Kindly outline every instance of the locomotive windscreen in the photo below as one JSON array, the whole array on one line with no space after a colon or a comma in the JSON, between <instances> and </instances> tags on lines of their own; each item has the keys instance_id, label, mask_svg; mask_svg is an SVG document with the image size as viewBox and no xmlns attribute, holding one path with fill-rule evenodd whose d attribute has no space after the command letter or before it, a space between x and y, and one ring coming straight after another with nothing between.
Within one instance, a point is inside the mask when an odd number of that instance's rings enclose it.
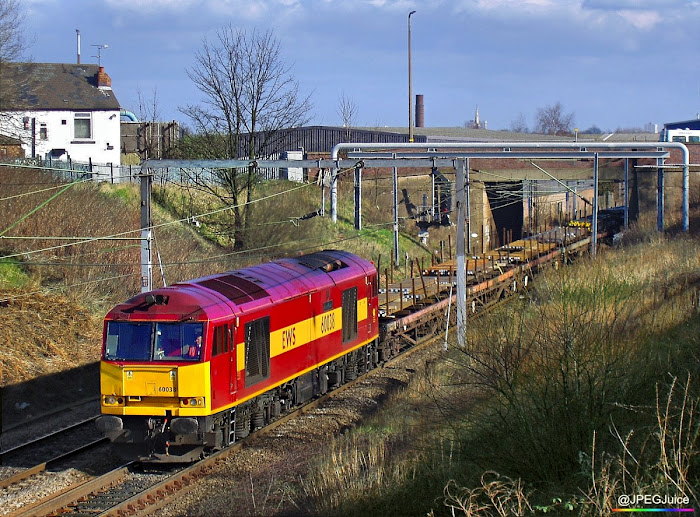
<instances>
[{"instance_id":1,"label":"locomotive windscreen","mask_svg":"<svg viewBox=\"0 0 700 517\"><path fill-rule=\"evenodd\" d=\"M143 361L176 360L196 360L200 359L201 347L196 346L197 337L202 337L203 325L200 323L165 323L143 322L109 321L107 325L106 343L104 355L104 359L109 360Z\"/></svg>"}]
</instances>

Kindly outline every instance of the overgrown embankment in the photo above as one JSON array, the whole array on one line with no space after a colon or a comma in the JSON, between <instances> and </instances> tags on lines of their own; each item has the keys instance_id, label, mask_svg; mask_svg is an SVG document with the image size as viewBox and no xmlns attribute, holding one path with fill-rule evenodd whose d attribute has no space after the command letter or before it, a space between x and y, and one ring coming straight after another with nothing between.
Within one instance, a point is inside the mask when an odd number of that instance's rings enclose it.
<instances>
[{"instance_id":1,"label":"overgrown embankment","mask_svg":"<svg viewBox=\"0 0 700 517\"><path fill-rule=\"evenodd\" d=\"M5 386L64 371L99 359L103 316L110 307L139 293L141 272L140 191L138 183L106 184L80 178L68 181L43 170L0 168L0 365L0 385ZM273 181L256 185L245 237L245 251L233 250L230 210L223 209L215 196L173 182L154 185L152 209L153 228L153 280L156 287L270 260L276 257L327 248L339 248L357 253L387 267L393 244L391 199L391 179L373 178L372 185L365 189L365 229L358 233L352 226L353 212L352 181L341 182L338 224L332 224L329 217L300 218L317 210L321 201L318 185ZM415 232L412 219L402 220L401 250L411 258L430 254L411 237ZM420 191L429 181L405 179L409 199L421 198ZM397 275L406 270L403 261Z\"/></svg>"},{"instance_id":2,"label":"overgrown embankment","mask_svg":"<svg viewBox=\"0 0 700 517\"><path fill-rule=\"evenodd\" d=\"M605 515L621 505L617 497L633 493L678 497L675 507L700 505L700 325L700 241L692 237L656 238L540 275L528 295L469 324L464 348L452 343L449 351L370 423L338 440L328 458L319 462L317 474L299 500L314 508L317 514L340 515L522 515L545 512Z\"/></svg>"}]
</instances>

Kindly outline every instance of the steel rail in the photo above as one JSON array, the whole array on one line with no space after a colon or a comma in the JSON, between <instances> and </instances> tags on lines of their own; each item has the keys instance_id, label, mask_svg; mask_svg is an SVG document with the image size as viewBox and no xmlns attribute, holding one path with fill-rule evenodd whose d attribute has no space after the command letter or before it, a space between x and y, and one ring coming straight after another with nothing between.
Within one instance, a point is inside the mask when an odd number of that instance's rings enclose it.
<instances>
[{"instance_id":1,"label":"steel rail","mask_svg":"<svg viewBox=\"0 0 700 517\"><path fill-rule=\"evenodd\" d=\"M117 468L102 476L83 482L60 494L52 495L47 498L27 507L23 508L18 512L11 514L10 517L22 517L42 515L50 515L78 500L117 482L129 473L129 469L135 462L130 462Z\"/></svg>"},{"instance_id":2,"label":"steel rail","mask_svg":"<svg viewBox=\"0 0 700 517\"><path fill-rule=\"evenodd\" d=\"M108 438L100 438L67 452L53 458L47 461L24 470L8 478L0 480L0 489L3 489L7 487L20 482L33 476L41 473L45 471L50 467L55 465L69 458L91 449L101 444L108 442Z\"/></svg>"},{"instance_id":3,"label":"steel rail","mask_svg":"<svg viewBox=\"0 0 700 517\"><path fill-rule=\"evenodd\" d=\"M96 415L66 426L28 441L19 445L0 451L0 463L4 457L21 450L46 440L75 429L96 420L98 416Z\"/></svg>"},{"instance_id":4,"label":"steel rail","mask_svg":"<svg viewBox=\"0 0 700 517\"><path fill-rule=\"evenodd\" d=\"M404 348L383 364L358 376L358 377L295 409L273 421L244 439L237 440L234 444L174 473L168 477L115 504L100 514L108 516L146 514L155 512L167 504L200 477L206 474L219 462L239 451L242 447L254 444L263 437L293 419L308 413L367 379L372 373L386 367L391 367L395 362L428 346L441 336L441 330L421 341ZM30 508L28 512L17 515L30 515L52 513L61 511L73 503L124 479L128 473L128 465L93 480L48 501L38 503ZM569 251L585 248L585 244L591 237L586 237L567 246L559 246L527 261L516 265L498 276L472 285L474 295L500 283L504 283L519 274L536 269L562 256L562 250ZM425 316L432 316L433 321L439 319L450 298L454 299L454 295L438 301L398 321L407 323ZM469 317L478 317L498 304L513 298L509 296L492 302Z\"/></svg>"}]
</instances>

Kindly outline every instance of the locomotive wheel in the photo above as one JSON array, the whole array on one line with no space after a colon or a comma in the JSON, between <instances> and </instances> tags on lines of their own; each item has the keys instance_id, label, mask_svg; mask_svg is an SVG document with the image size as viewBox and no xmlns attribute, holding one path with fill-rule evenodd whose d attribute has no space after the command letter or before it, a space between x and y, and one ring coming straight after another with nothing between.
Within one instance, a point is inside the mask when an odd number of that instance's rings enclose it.
<instances>
[{"instance_id":1,"label":"locomotive wheel","mask_svg":"<svg viewBox=\"0 0 700 517\"><path fill-rule=\"evenodd\" d=\"M251 418L252 426L253 430L262 428L265 424L265 419L264 412L258 407L253 413Z\"/></svg>"},{"instance_id":2,"label":"locomotive wheel","mask_svg":"<svg viewBox=\"0 0 700 517\"><path fill-rule=\"evenodd\" d=\"M236 439L241 439L247 437L250 433L251 423L250 414L246 409L240 416L236 418L235 425L235 435Z\"/></svg>"}]
</instances>

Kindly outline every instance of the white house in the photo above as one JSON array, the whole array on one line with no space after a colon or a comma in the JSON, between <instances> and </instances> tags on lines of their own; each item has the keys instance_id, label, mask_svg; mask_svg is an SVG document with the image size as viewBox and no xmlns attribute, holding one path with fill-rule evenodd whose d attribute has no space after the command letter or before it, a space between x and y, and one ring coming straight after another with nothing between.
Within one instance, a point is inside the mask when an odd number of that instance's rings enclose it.
<instances>
[{"instance_id":1,"label":"white house","mask_svg":"<svg viewBox=\"0 0 700 517\"><path fill-rule=\"evenodd\" d=\"M120 106L111 87L111 80L102 67L90 64L19 63L2 63L2 83L4 92L0 92L0 134L20 139L26 156L57 160L69 160L86 163L90 161L94 164L120 164Z\"/></svg>"}]
</instances>

